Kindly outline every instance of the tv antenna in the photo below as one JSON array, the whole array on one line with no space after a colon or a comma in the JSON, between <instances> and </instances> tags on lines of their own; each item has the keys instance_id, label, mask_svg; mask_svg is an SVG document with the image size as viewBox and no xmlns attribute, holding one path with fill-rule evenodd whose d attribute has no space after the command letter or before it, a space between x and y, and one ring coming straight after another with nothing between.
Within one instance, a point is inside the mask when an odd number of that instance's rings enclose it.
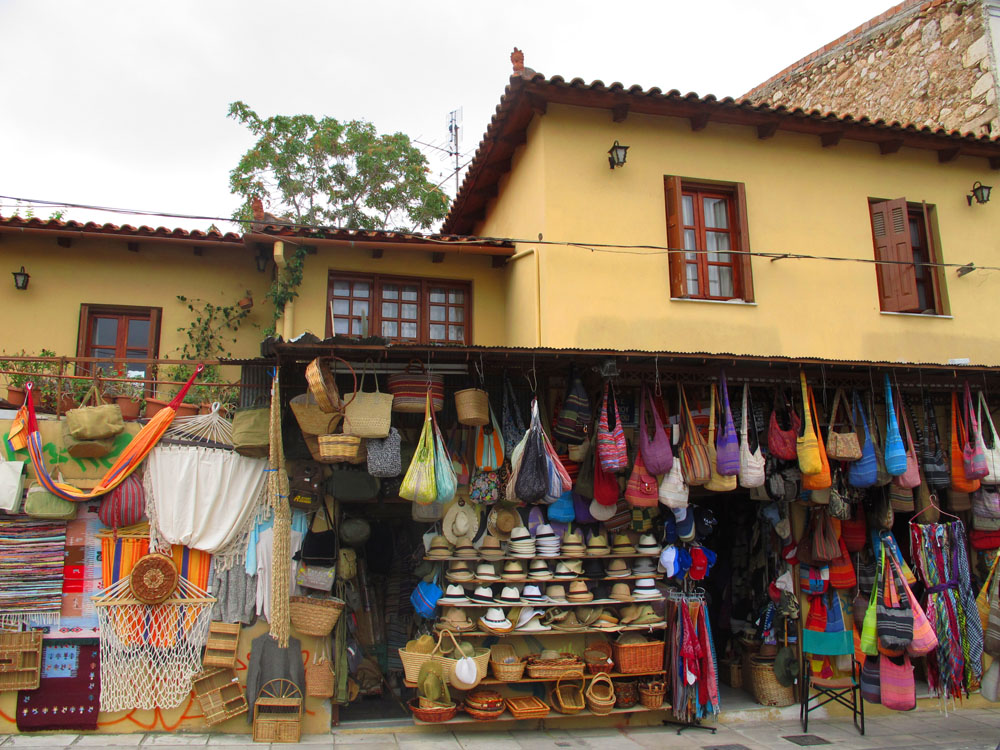
<instances>
[{"instance_id":1,"label":"tv antenna","mask_svg":"<svg viewBox=\"0 0 1000 750\"><path fill-rule=\"evenodd\" d=\"M455 195L458 196L459 186L460 160L460 151L461 135L463 116L463 111L461 107L450 112L448 128L449 132L451 149L450 154L455 158Z\"/></svg>"}]
</instances>

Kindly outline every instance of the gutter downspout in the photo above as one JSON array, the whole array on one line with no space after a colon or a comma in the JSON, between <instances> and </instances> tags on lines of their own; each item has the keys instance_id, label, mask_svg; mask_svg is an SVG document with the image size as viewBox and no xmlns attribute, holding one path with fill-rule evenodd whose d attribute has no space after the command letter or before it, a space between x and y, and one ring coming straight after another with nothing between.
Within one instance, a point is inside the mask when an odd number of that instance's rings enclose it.
<instances>
[{"instance_id":1,"label":"gutter downspout","mask_svg":"<svg viewBox=\"0 0 1000 750\"><path fill-rule=\"evenodd\" d=\"M541 311L540 263L539 256L535 248L530 248L526 250L518 252L508 258L506 262L508 264L528 255L534 255L535 261L536 301L535 309L536 327L536 346L541 348L542 342Z\"/></svg>"},{"instance_id":2,"label":"gutter downspout","mask_svg":"<svg viewBox=\"0 0 1000 750\"><path fill-rule=\"evenodd\" d=\"M286 341L290 341L294 336L294 304L291 300L285 303L281 315L281 332L282 338ZM280 275L285 273L287 262L284 252L284 243L280 241L275 241L273 247L273 257L276 267L276 276L280 278Z\"/></svg>"}]
</instances>

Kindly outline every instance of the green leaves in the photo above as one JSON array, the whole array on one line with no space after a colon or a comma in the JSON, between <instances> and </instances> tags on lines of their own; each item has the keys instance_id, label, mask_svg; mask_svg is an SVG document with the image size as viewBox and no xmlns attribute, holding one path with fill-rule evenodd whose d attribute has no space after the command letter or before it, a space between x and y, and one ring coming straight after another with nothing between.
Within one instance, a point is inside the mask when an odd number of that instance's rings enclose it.
<instances>
[{"instance_id":1,"label":"green leaves","mask_svg":"<svg viewBox=\"0 0 1000 750\"><path fill-rule=\"evenodd\" d=\"M245 126L258 139L230 173L230 191L243 197L244 203L233 215L244 223L253 219L249 204L254 197L266 200L272 212L293 222L313 226L332 226L353 229L414 231L429 228L447 213L449 202L446 194L427 180L428 165L424 156L403 133L380 135L372 124L358 119L343 123L329 117L318 119L310 115L278 115L264 119L241 101L230 103L228 116Z\"/></svg>"}]
</instances>

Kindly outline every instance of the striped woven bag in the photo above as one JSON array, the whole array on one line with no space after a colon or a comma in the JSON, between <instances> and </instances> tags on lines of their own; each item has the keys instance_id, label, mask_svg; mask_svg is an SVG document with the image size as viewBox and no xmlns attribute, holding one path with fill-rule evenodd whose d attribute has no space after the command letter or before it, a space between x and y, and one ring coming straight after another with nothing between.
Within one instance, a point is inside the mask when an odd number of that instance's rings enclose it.
<instances>
[{"instance_id":1,"label":"striped woven bag","mask_svg":"<svg viewBox=\"0 0 1000 750\"><path fill-rule=\"evenodd\" d=\"M598 458L602 467L606 472L615 473L628 467L627 449L625 437L613 390L606 381L597 435L597 450Z\"/></svg>"},{"instance_id":2,"label":"striped woven bag","mask_svg":"<svg viewBox=\"0 0 1000 750\"><path fill-rule=\"evenodd\" d=\"M98 517L102 524L111 528L117 528L129 526L139 523L145 516L145 499L142 481L134 474L129 477L110 493L103 498L98 510Z\"/></svg>"}]
</instances>

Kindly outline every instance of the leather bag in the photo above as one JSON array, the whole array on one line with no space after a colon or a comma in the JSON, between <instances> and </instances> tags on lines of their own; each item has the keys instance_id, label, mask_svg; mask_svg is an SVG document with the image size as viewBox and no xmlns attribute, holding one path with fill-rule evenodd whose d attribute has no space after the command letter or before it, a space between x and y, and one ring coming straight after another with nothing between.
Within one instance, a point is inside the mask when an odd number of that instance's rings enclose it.
<instances>
[{"instance_id":1,"label":"leather bag","mask_svg":"<svg viewBox=\"0 0 1000 750\"><path fill-rule=\"evenodd\" d=\"M838 388L835 393L833 403L830 410L826 442L826 451L829 458L839 461L851 462L859 460L862 456L862 450L857 433L857 428L852 413L848 409L848 417L851 429L846 432L835 432L835 426L839 407L843 401L846 407L846 399L843 388Z\"/></svg>"}]
</instances>

